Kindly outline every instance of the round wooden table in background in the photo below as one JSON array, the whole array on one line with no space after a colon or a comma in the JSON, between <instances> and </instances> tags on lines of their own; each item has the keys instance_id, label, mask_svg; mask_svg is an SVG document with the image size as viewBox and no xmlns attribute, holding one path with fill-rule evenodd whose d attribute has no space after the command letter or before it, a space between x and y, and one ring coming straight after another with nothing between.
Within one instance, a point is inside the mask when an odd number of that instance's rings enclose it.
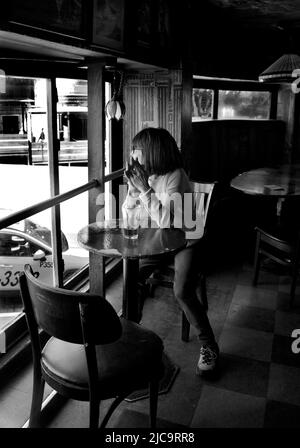
<instances>
[{"instance_id":1,"label":"round wooden table in background","mask_svg":"<svg viewBox=\"0 0 300 448\"><path fill-rule=\"evenodd\" d=\"M231 180L231 187L246 194L277 198L277 216L280 217L282 205L282 203L286 198L300 196L300 164L293 165L283 165L277 168L264 168L254 169L240 174Z\"/></svg>"}]
</instances>

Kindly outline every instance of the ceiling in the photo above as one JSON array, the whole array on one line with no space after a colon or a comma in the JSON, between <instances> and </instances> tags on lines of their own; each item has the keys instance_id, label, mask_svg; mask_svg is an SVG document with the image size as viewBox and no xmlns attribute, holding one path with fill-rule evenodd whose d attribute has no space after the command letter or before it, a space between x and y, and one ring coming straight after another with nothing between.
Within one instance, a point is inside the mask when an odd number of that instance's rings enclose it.
<instances>
[{"instance_id":1,"label":"ceiling","mask_svg":"<svg viewBox=\"0 0 300 448\"><path fill-rule=\"evenodd\" d=\"M293 28L300 26L300 0L208 0L208 3L222 11L230 14L232 18L247 27L257 28L261 27L266 28L271 28L275 26L280 25L284 27Z\"/></svg>"},{"instance_id":2,"label":"ceiling","mask_svg":"<svg viewBox=\"0 0 300 448\"><path fill-rule=\"evenodd\" d=\"M263 71L284 53L289 52L300 53L300 0L189 0L191 4L191 11L190 20L185 22L180 15L178 23L182 29L177 35L180 42L183 30L190 34L192 45L191 52L184 52L190 55L193 66L193 73L197 75L257 80L259 75ZM10 55L18 58L18 54L12 54L13 50L17 48L20 56L30 54L42 57L72 61L76 64L88 57L101 57L101 53L41 40L37 38L22 36L1 30L0 37L0 49L2 58ZM128 69L158 69L154 66L142 64L122 58L117 61Z\"/></svg>"},{"instance_id":3,"label":"ceiling","mask_svg":"<svg viewBox=\"0 0 300 448\"><path fill-rule=\"evenodd\" d=\"M260 73L284 53L291 52L300 54L300 0L192 0L193 16L193 58L195 62L195 69L199 74L235 77L245 79L257 79ZM205 45L200 44L205 41Z\"/></svg>"}]
</instances>

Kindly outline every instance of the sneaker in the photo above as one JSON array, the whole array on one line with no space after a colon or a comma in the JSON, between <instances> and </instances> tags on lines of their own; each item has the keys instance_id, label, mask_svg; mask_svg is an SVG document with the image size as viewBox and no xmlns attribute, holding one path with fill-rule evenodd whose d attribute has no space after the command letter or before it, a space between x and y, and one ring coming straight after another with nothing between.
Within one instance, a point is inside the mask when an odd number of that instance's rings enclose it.
<instances>
[{"instance_id":1,"label":"sneaker","mask_svg":"<svg viewBox=\"0 0 300 448\"><path fill-rule=\"evenodd\" d=\"M208 345L203 345L200 349L200 355L198 363L196 369L196 375L200 375L204 372L209 372L213 371L216 367L218 359L218 350Z\"/></svg>"}]
</instances>

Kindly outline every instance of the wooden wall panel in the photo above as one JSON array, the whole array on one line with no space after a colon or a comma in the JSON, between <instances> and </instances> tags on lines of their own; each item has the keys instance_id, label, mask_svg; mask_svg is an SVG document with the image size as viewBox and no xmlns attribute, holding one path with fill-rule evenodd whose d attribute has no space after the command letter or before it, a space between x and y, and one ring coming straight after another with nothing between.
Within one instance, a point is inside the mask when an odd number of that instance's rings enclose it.
<instances>
[{"instance_id":1,"label":"wooden wall panel","mask_svg":"<svg viewBox=\"0 0 300 448\"><path fill-rule=\"evenodd\" d=\"M123 146L123 151L124 155L129 154L131 146L132 139L136 132L137 127L140 120L139 117L139 89L137 85L131 85L129 89L124 89L124 102L126 106L126 111L124 121L124 132L123 137L124 141Z\"/></svg>"},{"instance_id":2,"label":"wooden wall panel","mask_svg":"<svg viewBox=\"0 0 300 448\"><path fill-rule=\"evenodd\" d=\"M161 127L168 129L168 118L167 113L168 95L168 91L165 85L159 85L157 95L158 93L158 123L159 121Z\"/></svg>"},{"instance_id":3,"label":"wooden wall panel","mask_svg":"<svg viewBox=\"0 0 300 448\"><path fill-rule=\"evenodd\" d=\"M133 136L142 129L146 127L162 127L167 129L173 136L177 142L178 146L181 147L181 117L182 95L181 71L169 71L165 71L146 73L127 73L125 78L124 93L124 101L126 108L126 113L124 123L124 161L128 159L129 150Z\"/></svg>"},{"instance_id":4,"label":"wooden wall panel","mask_svg":"<svg viewBox=\"0 0 300 448\"><path fill-rule=\"evenodd\" d=\"M227 182L236 175L244 171L254 168L265 166L271 166L283 162L285 134L285 122L278 120L216 120L204 122L194 122L192 125L193 141L193 145L189 159L190 163L189 169L191 177L195 180L217 180L220 182Z\"/></svg>"},{"instance_id":5,"label":"wooden wall panel","mask_svg":"<svg viewBox=\"0 0 300 448\"><path fill-rule=\"evenodd\" d=\"M182 96L182 90L181 86L175 86L174 89L174 96L173 123L173 135L177 137L179 146L180 148L182 144L181 137L179 142L178 136L181 136L181 116Z\"/></svg>"}]
</instances>

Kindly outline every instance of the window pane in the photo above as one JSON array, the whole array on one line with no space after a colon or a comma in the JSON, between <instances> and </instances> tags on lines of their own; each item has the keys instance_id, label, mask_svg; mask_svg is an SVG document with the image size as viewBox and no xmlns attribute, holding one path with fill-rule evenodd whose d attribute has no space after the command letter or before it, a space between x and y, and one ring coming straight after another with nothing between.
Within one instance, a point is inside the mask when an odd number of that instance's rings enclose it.
<instances>
[{"instance_id":1,"label":"window pane","mask_svg":"<svg viewBox=\"0 0 300 448\"><path fill-rule=\"evenodd\" d=\"M206 119L211 119L213 115L213 90L209 89L201 89L193 88L193 96L192 100L193 106L193 121L196 121Z\"/></svg>"},{"instance_id":2,"label":"window pane","mask_svg":"<svg viewBox=\"0 0 300 448\"><path fill-rule=\"evenodd\" d=\"M57 114L57 120L58 138L60 141L60 151L59 160L60 164L87 166L87 116L88 112L87 89L87 80L57 78L56 81L58 95Z\"/></svg>"},{"instance_id":3,"label":"window pane","mask_svg":"<svg viewBox=\"0 0 300 448\"><path fill-rule=\"evenodd\" d=\"M88 84L86 80L74 79L56 78L56 82L58 95L57 114L57 122L58 138L60 142L59 166L60 193L68 191L88 182L88 169L87 165L88 153L87 130L88 104ZM88 263L88 252L78 246L77 235L78 231L88 223L88 191L69 200L64 202L60 205L61 215L61 229L67 241L68 245L67 250L63 250L62 256L64 261L64 273L63 277L64 281L79 270Z\"/></svg>"},{"instance_id":4,"label":"window pane","mask_svg":"<svg viewBox=\"0 0 300 448\"><path fill-rule=\"evenodd\" d=\"M43 166L33 166L33 159L37 153L41 159L47 145L48 138L47 134L46 91L46 79L40 78L7 76L5 80L5 91L0 93L0 189L1 193L0 210L0 219L12 213L46 199L50 197L49 169L46 162ZM22 306L19 291L18 275L26 263L31 264L39 275L45 276L52 281L51 246L51 224L50 213L43 212L13 225L5 229L0 229L0 329L9 325L22 310ZM34 112L43 109L43 114ZM39 254L34 258L39 249Z\"/></svg>"},{"instance_id":5,"label":"window pane","mask_svg":"<svg viewBox=\"0 0 300 448\"><path fill-rule=\"evenodd\" d=\"M77 271L89 263L89 252L79 246L77 239L77 235L80 229L88 224L88 192L84 192L60 204L61 218L61 229L67 241L67 249L63 251L62 255L64 262L64 274L63 279L66 280ZM59 173L61 192L67 191L77 187L87 182L88 180L88 168L79 166L59 166Z\"/></svg>"},{"instance_id":6,"label":"window pane","mask_svg":"<svg viewBox=\"0 0 300 448\"><path fill-rule=\"evenodd\" d=\"M59 165L87 165L87 81L74 79L57 78L56 83L58 95L57 112L57 137L60 142ZM34 141L32 145L33 155L33 163L42 165L48 162L48 156L47 139L40 128L36 123L43 123L43 127L46 128L46 104L39 100L40 95L44 86L38 84L37 87L37 100L34 106L29 111L34 132Z\"/></svg>"},{"instance_id":7,"label":"window pane","mask_svg":"<svg viewBox=\"0 0 300 448\"><path fill-rule=\"evenodd\" d=\"M239 119L243 118L248 119L268 119L269 117L271 96L270 92L241 91L225 90L219 90L219 99L218 118L229 119Z\"/></svg>"},{"instance_id":8,"label":"window pane","mask_svg":"<svg viewBox=\"0 0 300 448\"><path fill-rule=\"evenodd\" d=\"M58 129L60 136L60 145L61 149L59 173L60 185L60 193L68 191L88 182L87 145L87 115L88 111L87 94L87 81L72 79L56 79L57 85L59 101L58 106ZM61 228L63 233L66 237L69 247L67 251L63 252L63 256L65 268L64 275L64 281L83 267L89 262L89 253L78 245L77 236L79 230L88 224L88 191L64 202L60 205L61 215ZM106 117L105 126L105 173L109 174L111 165L110 122ZM105 99L110 96L109 84L105 82ZM108 195L105 204L105 208L109 213L110 199Z\"/></svg>"},{"instance_id":9,"label":"window pane","mask_svg":"<svg viewBox=\"0 0 300 448\"><path fill-rule=\"evenodd\" d=\"M0 329L8 325L15 319L17 315L23 311L23 307L19 291L19 274L24 268L24 264L30 264L36 277L49 285L53 284L53 264L51 242L51 220L50 211L45 211L18 222L4 229L0 229ZM24 166L25 170L28 167Z\"/></svg>"}]
</instances>

